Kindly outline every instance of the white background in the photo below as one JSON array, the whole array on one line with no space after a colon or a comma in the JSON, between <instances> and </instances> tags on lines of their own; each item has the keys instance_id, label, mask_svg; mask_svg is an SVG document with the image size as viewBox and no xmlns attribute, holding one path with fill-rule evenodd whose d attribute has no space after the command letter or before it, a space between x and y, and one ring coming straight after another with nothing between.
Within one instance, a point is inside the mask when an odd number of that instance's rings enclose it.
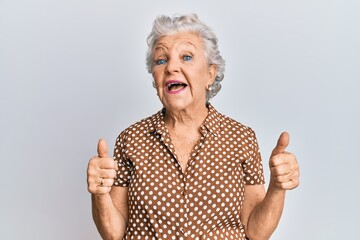
<instances>
[{"instance_id":1,"label":"white background","mask_svg":"<svg viewBox=\"0 0 360 240\"><path fill-rule=\"evenodd\" d=\"M221 53L227 62L222 91L211 101L219 111L256 130L266 170L269 155L281 131L289 131L291 138L289 149L297 155L301 168L301 187L288 193L284 213L278 228L272 239L288 240L319 239L357 239L360 213L359 170L360 99L358 94L360 90L360 2L348 0L258 1L138 1L127 2L118 0L31 0L1 0L0 7L0 239L100 239L91 217L90 198L86 183L86 169L89 158L96 154L97 139L103 136L112 147L119 132L129 125L158 111L161 105L151 84L151 78L145 68L146 39L155 17L160 14L195 13L217 33Z\"/></svg>"}]
</instances>

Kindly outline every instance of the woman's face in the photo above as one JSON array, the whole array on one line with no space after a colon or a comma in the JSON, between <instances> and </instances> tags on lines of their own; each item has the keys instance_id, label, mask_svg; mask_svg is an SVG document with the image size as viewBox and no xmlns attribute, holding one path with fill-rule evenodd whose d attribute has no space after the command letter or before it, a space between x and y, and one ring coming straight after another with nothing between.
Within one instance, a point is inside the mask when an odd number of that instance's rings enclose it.
<instances>
[{"instance_id":1,"label":"woman's face","mask_svg":"<svg viewBox=\"0 0 360 240\"><path fill-rule=\"evenodd\" d=\"M195 109L200 106L203 107L206 101L206 90L209 84L213 83L216 73L216 66L208 64L201 39L197 35L186 32L165 36L159 39L155 46L153 56L154 61L153 76L158 94L160 100L166 109L178 111Z\"/></svg>"}]
</instances>

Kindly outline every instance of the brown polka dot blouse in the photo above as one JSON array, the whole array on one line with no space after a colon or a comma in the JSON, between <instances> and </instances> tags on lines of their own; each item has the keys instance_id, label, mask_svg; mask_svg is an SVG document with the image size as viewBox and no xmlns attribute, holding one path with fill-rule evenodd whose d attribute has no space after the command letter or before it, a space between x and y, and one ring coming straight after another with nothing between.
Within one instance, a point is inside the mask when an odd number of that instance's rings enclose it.
<instances>
[{"instance_id":1,"label":"brown polka dot blouse","mask_svg":"<svg viewBox=\"0 0 360 240\"><path fill-rule=\"evenodd\" d=\"M191 153L185 173L184 174L177 159L177 155L164 122L164 110L131 126L123 131L117 139L114 152L114 156L120 168L114 186L128 187L129 220L124 239L246 239L244 227L240 219L240 214L244 199L244 185L264 184L262 163L255 134L252 129L241 124L217 112L213 106L209 105L209 114L200 129L201 137Z\"/></svg>"}]
</instances>

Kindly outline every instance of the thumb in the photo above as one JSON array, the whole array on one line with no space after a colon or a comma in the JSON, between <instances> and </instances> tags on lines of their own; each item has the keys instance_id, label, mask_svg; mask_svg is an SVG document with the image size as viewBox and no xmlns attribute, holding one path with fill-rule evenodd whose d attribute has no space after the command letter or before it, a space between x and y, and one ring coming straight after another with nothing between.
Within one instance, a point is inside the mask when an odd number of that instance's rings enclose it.
<instances>
[{"instance_id":1,"label":"thumb","mask_svg":"<svg viewBox=\"0 0 360 240\"><path fill-rule=\"evenodd\" d=\"M277 144L275 148L274 148L272 152L271 157L284 152L289 143L289 134L287 132L283 132L280 136L277 142Z\"/></svg>"},{"instance_id":2,"label":"thumb","mask_svg":"<svg viewBox=\"0 0 360 240\"><path fill-rule=\"evenodd\" d=\"M105 140L103 139L99 139L99 140L97 148L98 156L102 158L107 157L109 156L108 152L108 148Z\"/></svg>"}]
</instances>

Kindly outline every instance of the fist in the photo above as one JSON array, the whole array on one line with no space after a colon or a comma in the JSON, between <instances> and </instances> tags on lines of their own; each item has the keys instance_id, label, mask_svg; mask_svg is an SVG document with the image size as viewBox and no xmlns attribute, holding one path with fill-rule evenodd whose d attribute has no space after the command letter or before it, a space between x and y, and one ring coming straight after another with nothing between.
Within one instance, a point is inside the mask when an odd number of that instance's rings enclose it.
<instances>
[{"instance_id":1,"label":"fist","mask_svg":"<svg viewBox=\"0 0 360 240\"><path fill-rule=\"evenodd\" d=\"M289 133L283 132L279 138L276 146L272 152L269 163L270 169L270 184L277 189L282 190L290 190L296 188L299 184L299 178L300 174L297 160L294 154L285 151L289 143Z\"/></svg>"},{"instance_id":2,"label":"fist","mask_svg":"<svg viewBox=\"0 0 360 240\"><path fill-rule=\"evenodd\" d=\"M89 160L87 171L87 175L88 191L93 194L97 194L99 195L109 193L114 182L115 181L116 173L118 169L117 165L113 158L109 157L107 143L102 139L100 139L97 148L98 156L94 157Z\"/></svg>"}]
</instances>

